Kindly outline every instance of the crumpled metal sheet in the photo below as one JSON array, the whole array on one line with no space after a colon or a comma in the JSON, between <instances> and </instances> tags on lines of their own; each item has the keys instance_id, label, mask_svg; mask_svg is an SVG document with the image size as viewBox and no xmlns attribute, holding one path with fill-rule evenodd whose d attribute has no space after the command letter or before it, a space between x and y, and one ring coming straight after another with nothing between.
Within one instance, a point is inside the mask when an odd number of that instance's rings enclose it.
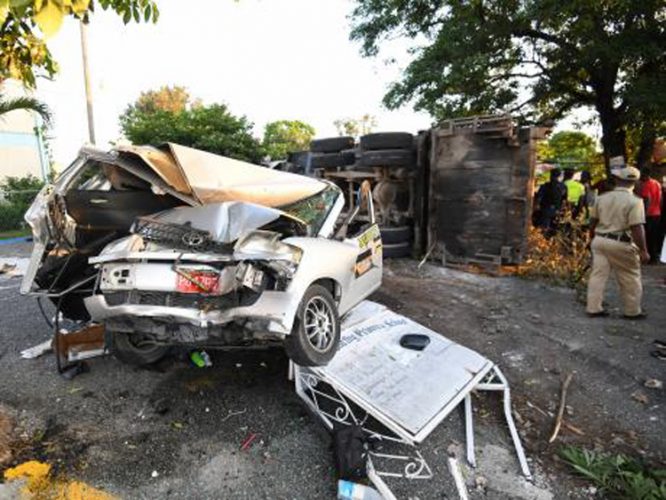
<instances>
[{"instance_id":1,"label":"crumpled metal sheet","mask_svg":"<svg viewBox=\"0 0 666 500\"><path fill-rule=\"evenodd\" d=\"M135 154L151 167L158 176L166 183L177 191L187 195L191 195L192 191L187 178L171 154L153 147L147 146L123 145L114 148L118 151Z\"/></svg>"},{"instance_id":2,"label":"crumpled metal sheet","mask_svg":"<svg viewBox=\"0 0 666 500\"><path fill-rule=\"evenodd\" d=\"M271 222L286 214L279 210L247 202L227 202L225 203L216 203L199 207L180 207L168 210L153 217L159 221L182 225L189 224L192 228L208 231L216 242L229 243L235 241L242 236Z\"/></svg>"},{"instance_id":3,"label":"crumpled metal sheet","mask_svg":"<svg viewBox=\"0 0 666 500\"><path fill-rule=\"evenodd\" d=\"M169 149L188 181L196 198L203 204L207 204L228 201L244 201L270 207L275 207L296 202L322 191L328 185L320 180L295 174L278 171L225 157L171 143L168 143Z\"/></svg>"},{"instance_id":4,"label":"crumpled metal sheet","mask_svg":"<svg viewBox=\"0 0 666 500\"><path fill-rule=\"evenodd\" d=\"M319 180L291 173L283 172L187 147L169 142L164 150L149 146L121 145L115 147L115 151L136 155L152 169L158 177L179 193L192 197L193 201L204 205L229 201L244 201L270 207L275 207L292 203L316 194L325 188L327 184Z\"/></svg>"}]
</instances>

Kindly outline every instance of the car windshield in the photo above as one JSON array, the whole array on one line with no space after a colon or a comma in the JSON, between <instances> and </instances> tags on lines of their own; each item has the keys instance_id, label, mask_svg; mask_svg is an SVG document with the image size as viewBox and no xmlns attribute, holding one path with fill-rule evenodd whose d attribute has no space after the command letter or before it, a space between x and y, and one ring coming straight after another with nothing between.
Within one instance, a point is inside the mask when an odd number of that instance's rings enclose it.
<instances>
[{"instance_id":1,"label":"car windshield","mask_svg":"<svg viewBox=\"0 0 666 500\"><path fill-rule=\"evenodd\" d=\"M286 213L303 221L307 226L309 235L313 236L318 234L330 211L334 205L340 193L339 189L333 186L328 187L314 195L294 203L282 206L278 208Z\"/></svg>"}]
</instances>

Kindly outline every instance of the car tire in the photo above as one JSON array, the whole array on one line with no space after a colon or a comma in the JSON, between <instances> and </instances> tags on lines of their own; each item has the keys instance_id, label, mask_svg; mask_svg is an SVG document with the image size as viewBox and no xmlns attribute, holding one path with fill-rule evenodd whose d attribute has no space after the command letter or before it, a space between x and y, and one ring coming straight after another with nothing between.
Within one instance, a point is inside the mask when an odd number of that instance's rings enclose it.
<instances>
[{"instance_id":1,"label":"car tire","mask_svg":"<svg viewBox=\"0 0 666 500\"><path fill-rule=\"evenodd\" d=\"M345 150L352 149L354 146L354 138L350 136L340 136L342 137L337 137L312 140L310 144L310 151L314 153L336 153Z\"/></svg>"},{"instance_id":2,"label":"car tire","mask_svg":"<svg viewBox=\"0 0 666 500\"><path fill-rule=\"evenodd\" d=\"M394 227L380 226L380 233L383 245L402 243L409 243L412 239L412 226L398 226Z\"/></svg>"},{"instance_id":3,"label":"car tire","mask_svg":"<svg viewBox=\"0 0 666 500\"><path fill-rule=\"evenodd\" d=\"M404 243L386 244L382 243L382 253L384 259L391 258L402 258L411 257L412 251L412 242L402 242Z\"/></svg>"},{"instance_id":4,"label":"car tire","mask_svg":"<svg viewBox=\"0 0 666 500\"><path fill-rule=\"evenodd\" d=\"M378 133L368 134L360 138L360 145L361 149L366 151L375 150L404 149L408 149L409 150L414 148L414 137L412 134L403 132L387 132L385 133Z\"/></svg>"},{"instance_id":5,"label":"car tire","mask_svg":"<svg viewBox=\"0 0 666 500\"><path fill-rule=\"evenodd\" d=\"M362 151L360 159L361 166L374 167L413 167L415 163L415 156L413 150L401 149L390 149L388 150Z\"/></svg>"},{"instance_id":6,"label":"car tire","mask_svg":"<svg viewBox=\"0 0 666 500\"><path fill-rule=\"evenodd\" d=\"M345 151L338 153L321 153L313 154L311 160L311 168L331 168L352 165L355 163L355 155L354 151Z\"/></svg>"},{"instance_id":7,"label":"car tire","mask_svg":"<svg viewBox=\"0 0 666 500\"><path fill-rule=\"evenodd\" d=\"M292 361L301 366L320 366L325 365L332 360L338 348L340 337L340 321L337 306L331 293L327 288L316 284L310 286L304 294L298 309L291 334L285 340L285 350ZM328 317L328 322L324 321L324 317ZM317 320L317 324L312 324L313 320ZM320 311L321 316L315 312Z\"/></svg>"},{"instance_id":8,"label":"car tire","mask_svg":"<svg viewBox=\"0 0 666 500\"><path fill-rule=\"evenodd\" d=\"M110 345L110 349L114 357L125 363L137 366L144 366L156 363L164 357L169 351L170 347L162 345L137 346L132 339L133 335L123 332L114 332L106 332L107 336L107 345Z\"/></svg>"}]
</instances>

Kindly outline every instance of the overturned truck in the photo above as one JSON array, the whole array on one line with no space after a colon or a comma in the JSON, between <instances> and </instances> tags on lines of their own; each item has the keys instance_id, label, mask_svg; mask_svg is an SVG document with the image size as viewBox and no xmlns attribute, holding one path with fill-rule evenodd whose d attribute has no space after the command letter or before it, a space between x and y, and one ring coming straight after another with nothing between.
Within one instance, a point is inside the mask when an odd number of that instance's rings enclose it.
<instances>
[{"instance_id":1,"label":"overturned truck","mask_svg":"<svg viewBox=\"0 0 666 500\"><path fill-rule=\"evenodd\" d=\"M340 337L340 317L380 286L382 269L381 241L368 188L360 189L358 202L340 218L345 200L339 188L327 181L273 170L173 144L162 147L124 146L105 151L85 147L54 184L44 187L25 216L34 234L34 249L20 292L50 298L64 317L81 322L93 321L105 325L107 344L119 359L141 365L158 361L172 345L215 348L248 347L283 343L291 359L303 366L325 365L335 355Z\"/></svg>"}]
</instances>

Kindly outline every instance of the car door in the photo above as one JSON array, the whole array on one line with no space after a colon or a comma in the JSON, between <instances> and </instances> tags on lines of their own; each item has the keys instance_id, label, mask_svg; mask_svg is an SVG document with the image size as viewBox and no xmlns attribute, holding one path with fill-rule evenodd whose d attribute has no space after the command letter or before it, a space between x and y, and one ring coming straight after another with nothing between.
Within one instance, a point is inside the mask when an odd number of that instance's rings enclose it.
<instances>
[{"instance_id":1,"label":"car door","mask_svg":"<svg viewBox=\"0 0 666 500\"><path fill-rule=\"evenodd\" d=\"M382 273L382 243L378 224L376 223L370 185L366 180L359 189L358 211L349 223L350 230L343 242L354 246L357 250L354 272L349 289L349 300L345 301L349 309L366 298L381 285Z\"/></svg>"}]
</instances>

